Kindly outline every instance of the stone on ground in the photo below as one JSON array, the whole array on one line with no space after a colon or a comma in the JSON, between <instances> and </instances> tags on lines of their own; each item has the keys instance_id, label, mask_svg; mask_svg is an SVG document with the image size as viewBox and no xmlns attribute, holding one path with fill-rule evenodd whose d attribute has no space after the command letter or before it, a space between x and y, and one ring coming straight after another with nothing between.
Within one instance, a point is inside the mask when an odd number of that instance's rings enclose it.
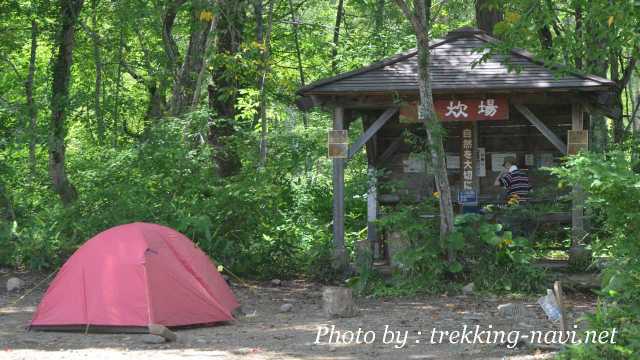
<instances>
[{"instance_id":1,"label":"stone on ground","mask_svg":"<svg viewBox=\"0 0 640 360\"><path fill-rule=\"evenodd\" d=\"M323 291L323 309L326 315L330 317L353 317L357 315L358 311L353 299L352 291L350 288L340 287L325 287Z\"/></svg>"},{"instance_id":2,"label":"stone on ground","mask_svg":"<svg viewBox=\"0 0 640 360\"><path fill-rule=\"evenodd\" d=\"M159 336L163 338L167 341L176 341L177 339L177 335L166 327L162 325L156 324L151 324L148 326L149 332L152 336L153 335Z\"/></svg>"},{"instance_id":3,"label":"stone on ground","mask_svg":"<svg viewBox=\"0 0 640 360\"><path fill-rule=\"evenodd\" d=\"M7 292L19 291L23 288L25 284L24 281L16 277L12 277L7 280L6 286Z\"/></svg>"},{"instance_id":4,"label":"stone on ground","mask_svg":"<svg viewBox=\"0 0 640 360\"><path fill-rule=\"evenodd\" d=\"M462 291L464 295L469 295L473 294L474 290L474 283L472 282L466 285L462 288Z\"/></svg>"},{"instance_id":5,"label":"stone on ground","mask_svg":"<svg viewBox=\"0 0 640 360\"><path fill-rule=\"evenodd\" d=\"M156 335L148 334L147 334L143 336L142 340L144 343L151 344L161 344L166 342L167 341L164 337Z\"/></svg>"},{"instance_id":6,"label":"stone on ground","mask_svg":"<svg viewBox=\"0 0 640 360\"><path fill-rule=\"evenodd\" d=\"M293 308L293 305L289 303L284 303L286 304L281 305L280 310L280 312L286 313L287 312L291 312Z\"/></svg>"},{"instance_id":7,"label":"stone on ground","mask_svg":"<svg viewBox=\"0 0 640 360\"><path fill-rule=\"evenodd\" d=\"M283 282L279 279L272 279L271 282L272 285L276 286L280 286L282 283Z\"/></svg>"}]
</instances>

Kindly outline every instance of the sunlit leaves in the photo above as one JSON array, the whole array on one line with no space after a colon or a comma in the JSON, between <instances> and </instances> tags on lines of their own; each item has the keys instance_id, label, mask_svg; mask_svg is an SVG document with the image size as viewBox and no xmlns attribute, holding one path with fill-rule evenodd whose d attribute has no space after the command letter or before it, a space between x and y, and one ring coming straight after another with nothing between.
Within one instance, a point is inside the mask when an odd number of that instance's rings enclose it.
<instances>
[{"instance_id":1,"label":"sunlit leaves","mask_svg":"<svg viewBox=\"0 0 640 360\"><path fill-rule=\"evenodd\" d=\"M199 20L204 22L208 22L212 21L214 17L213 12L206 10L204 10L199 13L198 18Z\"/></svg>"}]
</instances>

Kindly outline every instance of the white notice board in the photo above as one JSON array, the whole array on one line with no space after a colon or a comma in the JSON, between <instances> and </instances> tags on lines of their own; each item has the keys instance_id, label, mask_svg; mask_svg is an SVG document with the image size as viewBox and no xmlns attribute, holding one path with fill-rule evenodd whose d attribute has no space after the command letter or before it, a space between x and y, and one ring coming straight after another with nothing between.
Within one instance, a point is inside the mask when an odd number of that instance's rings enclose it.
<instances>
[{"instance_id":1,"label":"white notice board","mask_svg":"<svg viewBox=\"0 0 640 360\"><path fill-rule=\"evenodd\" d=\"M482 177L486 176L485 152L485 148L481 147L477 147L477 175L478 177Z\"/></svg>"},{"instance_id":2,"label":"white notice board","mask_svg":"<svg viewBox=\"0 0 640 360\"><path fill-rule=\"evenodd\" d=\"M446 163L447 169L459 169L460 167L460 156L456 155L446 155Z\"/></svg>"}]
</instances>

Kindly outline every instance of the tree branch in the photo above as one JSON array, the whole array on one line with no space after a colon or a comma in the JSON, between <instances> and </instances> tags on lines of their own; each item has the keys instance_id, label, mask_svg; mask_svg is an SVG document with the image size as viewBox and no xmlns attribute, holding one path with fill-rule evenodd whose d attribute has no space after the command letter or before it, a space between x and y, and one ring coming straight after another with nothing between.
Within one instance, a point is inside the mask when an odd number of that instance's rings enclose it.
<instances>
[{"instance_id":1,"label":"tree branch","mask_svg":"<svg viewBox=\"0 0 640 360\"><path fill-rule=\"evenodd\" d=\"M625 69L622 69L623 73L620 79L616 81L619 88L622 89L627 85L630 80L633 73L638 63L638 57L640 52L640 48L636 47L632 55L629 59L628 63Z\"/></svg>"},{"instance_id":2,"label":"tree branch","mask_svg":"<svg viewBox=\"0 0 640 360\"><path fill-rule=\"evenodd\" d=\"M413 26L416 33L416 36L421 37L425 32L425 28L423 23L409 7L406 1L402 0L394 0L400 8L407 19L409 19Z\"/></svg>"}]
</instances>

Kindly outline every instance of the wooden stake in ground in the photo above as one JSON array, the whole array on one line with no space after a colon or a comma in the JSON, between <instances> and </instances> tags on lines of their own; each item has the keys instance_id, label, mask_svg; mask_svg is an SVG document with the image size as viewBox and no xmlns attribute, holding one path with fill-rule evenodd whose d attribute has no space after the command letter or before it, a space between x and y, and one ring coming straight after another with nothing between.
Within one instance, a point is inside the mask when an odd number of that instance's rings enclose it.
<instances>
[{"instance_id":1,"label":"wooden stake in ground","mask_svg":"<svg viewBox=\"0 0 640 360\"><path fill-rule=\"evenodd\" d=\"M564 309L563 298L562 286L560 281L555 281L554 284L554 293L560 314L560 327L562 332L566 331L567 330L567 326Z\"/></svg>"}]
</instances>

